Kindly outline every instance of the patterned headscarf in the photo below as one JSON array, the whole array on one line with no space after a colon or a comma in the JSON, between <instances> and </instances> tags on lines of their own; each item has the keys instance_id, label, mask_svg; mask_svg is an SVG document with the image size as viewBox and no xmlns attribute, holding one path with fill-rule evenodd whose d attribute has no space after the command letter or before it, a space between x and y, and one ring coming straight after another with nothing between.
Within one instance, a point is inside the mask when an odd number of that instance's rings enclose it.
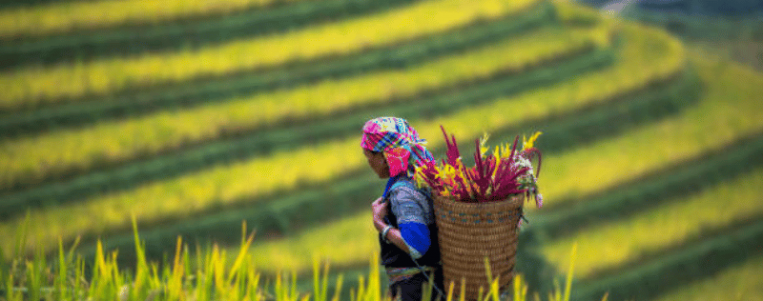
<instances>
[{"instance_id":1,"label":"patterned headscarf","mask_svg":"<svg viewBox=\"0 0 763 301\"><path fill-rule=\"evenodd\" d=\"M408 123L405 119L393 117L381 117L370 120L366 122L363 128L363 135L361 143L361 147L376 152L383 152L389 166L390 176L394 177L400 174L404 171L407 171L407 176L412 177L415 171L415 167L420 161L423 162L434 160L433 156L424 146L426 140L419 138L418 134Z\"/></svg>"}]
</instances>

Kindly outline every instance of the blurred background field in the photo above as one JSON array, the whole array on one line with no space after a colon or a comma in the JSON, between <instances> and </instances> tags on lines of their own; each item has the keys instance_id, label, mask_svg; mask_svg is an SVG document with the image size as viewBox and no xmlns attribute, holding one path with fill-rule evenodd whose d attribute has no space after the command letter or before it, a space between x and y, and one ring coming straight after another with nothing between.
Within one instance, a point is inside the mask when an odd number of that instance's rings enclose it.
<instances>
[{"instance_id":1,"label":"blurred background field","mask_svg":"<svg viewBox=\"0 0 763 301\"><path fill-rule=\"evenodd\" d=\"M214 241L234 254L240 240L241 221L258 234L252 245L253 265L268 275L290 269L309 282L314 257L332 262L333 277L368 274L367 257L378 248L370 216L370 202L381 194L385 185L367 166L359 146L360 129L368 118L393 115L406 118L428 142L436 157L443 153L439 124L455 134L464 149L487 131L493 144L513 140L514 135L543 131L536 145L545 153L540 183L546 206L531 210L520 237L518 268L534 292L548 291L567 266L569 248L578 243L573 300L594 300L609 292L609 300L763 300L760 271L763 252L763 64L763 3L750 0L603 1L519 0L253 0L221 1L54 0L22 1L0 0L0 250L11 250L16 242L12 238L28 217L29 238L21 253L57 253L59 237L66 246L79 240L82 255L93 258L99 237L107 249L119 249L120 260L128 265L135 260L131 216L136 218L147 256L156 260L175 250L176 236L204 245Z\"/></svg>"}]
</instances>

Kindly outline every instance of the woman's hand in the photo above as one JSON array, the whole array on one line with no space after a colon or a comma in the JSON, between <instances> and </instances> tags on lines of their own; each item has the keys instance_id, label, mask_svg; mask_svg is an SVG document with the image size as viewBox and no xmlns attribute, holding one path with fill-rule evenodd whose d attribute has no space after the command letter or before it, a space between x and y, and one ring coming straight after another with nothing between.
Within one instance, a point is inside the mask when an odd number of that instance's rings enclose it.
<instances>
[{"instance_id":1,"label":"woman's hand","mask_svg":"<svg viewBox=\"0 0 763 301\"><path fill-rule=\"evenodd\" d=\"M381 232L386 225L387 225L384 220L388 213L388 203L384 201L381 197L377 199L372 203L373 219L374 225L377 231Z\"/></svg>"},{"instance_id":2,"label":"woman's hand","mask_svg":"<svg viewBox=\"0 0 763 301\"><path fill-rule=\"evenodd\" d=\"M374 220L382 220L387 216L388 212L388 203L383 201L385 200L381 197L379 197L372 203L372 207L373 215Z\"/></svg>"},{"instance_id":3,"label":"woman's hand","mask_svg":"<svg viewBox=\"0 0 763 301\"><path fill-rule=\"evenodd\" d=\"M388 226L384 219L388 214L389 206L389 202L384 202L383 198L380 197L372 203L373 217L374 226L378 232L382 233L384 229ZM399 230L395 228L391 228L388 232L386 237L382 237L387 240L405 252L409 252L407 245L403 239Z\"/></svg>"}]
</instances>

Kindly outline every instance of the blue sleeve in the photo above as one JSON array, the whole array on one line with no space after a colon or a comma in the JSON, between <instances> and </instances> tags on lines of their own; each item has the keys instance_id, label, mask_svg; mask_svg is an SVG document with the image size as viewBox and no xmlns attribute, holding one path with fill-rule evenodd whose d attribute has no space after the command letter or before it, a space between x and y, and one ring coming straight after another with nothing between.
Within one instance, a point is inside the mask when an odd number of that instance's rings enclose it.
<instances>
[{"instance_id":1,"label":"blue sleeve","mask_svg":"<svg viewBox=\"0 0 763 301\"><path fill-rule=\"evenodd\" d=\"M425 225L420 223L404 223L399 225L401 235L409 249L409 252L414 259L417 259L423 256L427 251L431 245L429 228Z\"/></svg>"},{"instance_id":2,"label":"blue sleeve","mask_svg":"<svg viewBox=\"0 0 763 301\"><path fill-rule=\"evenodd\" d=\"M428 199L420 192L408 186L400 186L395 188L390 191L391 210L397 218L399 228L402 237L408 247L409 252L414 259L419 258L425 254L431 245L431 239L428 225L434 223L434 217L431 209L428 203Z\"/></svg>"}]
</instances>

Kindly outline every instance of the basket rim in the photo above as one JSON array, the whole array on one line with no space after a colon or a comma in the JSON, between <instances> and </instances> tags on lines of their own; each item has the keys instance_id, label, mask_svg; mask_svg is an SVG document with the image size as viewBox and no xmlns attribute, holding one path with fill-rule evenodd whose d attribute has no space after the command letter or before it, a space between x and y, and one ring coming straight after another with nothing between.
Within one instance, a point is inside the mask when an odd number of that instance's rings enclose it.
<instances>
[{"instance_id":1,"label":"basket rim","mask_svg":"<svg viewBox=\"0 0 763 301\"><path fill-rule=\"evenodd\" d=\"M442 197L440 196L436 197L433 203L436 211L446 210L450 212L457 212L474 214L492 212L498 212L506 210L514 210L523 208L526 198L524 194L515 195L500 201L482 202L464 202L458 201L451 197Z\"/></svg>"},{"instance_id":2,"label":"basket rim","mask_svg":"<svg viewBox=\"0 0 763 301\"><path fill-rule=\"evenodd\" d=\"M479 206L489 206L495 204L504 204L507 202L518 202L523 201L527 198L525 194L517 194L508 197L502 200L484 202L480 202L472 201L468 202L460 200L458 200L451 196L435 196L434 199L444 203L457 204Z\"/></svg>"}]
</instances>

